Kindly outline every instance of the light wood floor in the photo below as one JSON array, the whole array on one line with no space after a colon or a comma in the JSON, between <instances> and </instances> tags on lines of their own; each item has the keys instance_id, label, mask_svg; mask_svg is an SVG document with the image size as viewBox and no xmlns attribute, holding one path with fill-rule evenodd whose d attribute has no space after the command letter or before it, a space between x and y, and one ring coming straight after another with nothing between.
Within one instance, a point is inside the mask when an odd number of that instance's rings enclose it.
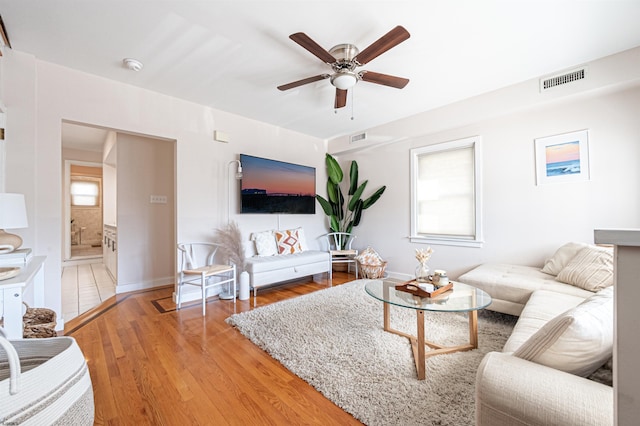
<instances>
[{"instance_id":1,"label":"light wood floor","mask_svg":"<svg viewBox=\"0 0 640 426\"><path fill-rule=\"evenodd\" d=\"M62 285L62 308L63 318L68 321L104 302L115 294L115 283L107 271L106 267L102 262L102 258L88 260L78 264L69 265L70 262L63 264L61 281Z\"/></svg>"},{"instance_id":2,"label":"light wood floor","mask_svg":"<svg viewBox=\"0 0 640 426\"><path fill-rule=\"evenodd\" d=\"M66 323L65 334L75 337L87 360L93 384L95 403L95 425L126 425L357 425L362 424L339 408L308 384L293 374L223 321L234 313L253 309L253 300L232 302L213 298L208 302L206 318L201 316L200 302L196 301L177 311L171 300L172 286L150 291L116 295L98 307ZM257 307L326 288L328 282L314 283L306 280L299 284L289 284L258 291ZM353 280L353 275L335 272L333 286Z\"/></svg>"}]
</instances>

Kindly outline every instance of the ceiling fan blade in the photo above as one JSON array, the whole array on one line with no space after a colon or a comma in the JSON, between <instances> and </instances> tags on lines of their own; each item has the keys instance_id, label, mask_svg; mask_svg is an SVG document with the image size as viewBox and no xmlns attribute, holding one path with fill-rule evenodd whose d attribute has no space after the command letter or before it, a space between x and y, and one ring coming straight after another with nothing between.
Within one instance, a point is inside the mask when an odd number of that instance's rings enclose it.
<instances>
[{"instance_id":1,"label":"ceiling fan blade","mask_svg":"<svg viewBox=\"0 0 640 426\"><path fill-rule=\"evenodd\" d=\"M409 79L379 73L368 71L364 71L360 74L362 75L362 80L368 82L383 85L400 89L404 88L408 83Z\"/></svg>"},{"instance_id":2,"label":"ceiling fan blade","mask_svg":"<svg viewBox=\"0 0 640 426\"><path fill-rule=\"evenodd\" d=\"M335 109L342 108L346 106L347 96L347 90L337 89L336 87L336 94L334 106Z\"/></svg>"},{"instance_id":3,"label":"ceiling fan blade","mask_svg":"<svg viewBox=\"0 0 640 426\"><path fill-rule=\"evenodd\" d=\"M304 48L324 62L328 64L336 63L336 59L326 50L319 45L308 36L305 33L299 32L289 36L289 38Z\"/></svg>"},{"instance_id":4,"label":"ceiling fan blade","mask_svg":"<svg viewBox=\"0 0 640 426\"><path fill-rule=\"evenodd\" d=\"M320 75L314 76L286 84L276 87L280 90L283 91L287 90L303 85L322 80L330 77L330 74L322 74Z\"/></svg>"},{"instance_id":5,"label":"ceiling fan blade","mask_svg":"<svg viewBox=\"0 0 640 426\"><path fill-rule=\"evenodd\" d=\"M409 38L410 36L409 32L402 26L396 26L396 27L383 36L360 53L353 59L362 66L375 58Z\"/></svg>"}]
</instances>

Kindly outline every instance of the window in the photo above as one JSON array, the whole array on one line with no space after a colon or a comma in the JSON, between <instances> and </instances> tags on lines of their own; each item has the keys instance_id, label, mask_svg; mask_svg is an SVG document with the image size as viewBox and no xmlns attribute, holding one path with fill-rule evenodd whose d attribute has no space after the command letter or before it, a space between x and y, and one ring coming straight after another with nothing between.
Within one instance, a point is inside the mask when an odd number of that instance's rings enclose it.
<instances>
[{"instance_id":1,"label":"window","mask_svg":"<svg viewBox=\"0 0 640 426\"><path fill-rule=\"evenodd\" d=\"M480 179L480 158L481 138L477 136L460 140L411 149L411 242L478 247L482 247Z\"/></svg>"},{"instance_id":2,"label":"window","mask_svg":"<svg viewBox=\"0 0 640 426\"><path fill-rule=\"evenodd\" d=\"M71 201L71 206L96 207L100 206L100 179L84 178L73 178L70 185Z\"/></svg>"}]
</instances>

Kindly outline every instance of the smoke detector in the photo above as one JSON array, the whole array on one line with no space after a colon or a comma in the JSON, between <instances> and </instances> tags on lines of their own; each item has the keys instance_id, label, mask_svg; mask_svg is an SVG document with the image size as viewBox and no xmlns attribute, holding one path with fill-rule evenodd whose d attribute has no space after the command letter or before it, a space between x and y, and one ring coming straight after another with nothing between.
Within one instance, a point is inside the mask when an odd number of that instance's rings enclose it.
<instances>
[{"instance_id":1,"label":"smoke detector","mask_svg":"<svg viewBox=\"0 0 640 426\"><path fill-rule=\"evenodd\" d=\"M143 68L143 64L139 61L135 59L129 58L125 58L124 60L123 58L123 63L126 68L133 71L139 71Z\"/></svg>"}]
</instances>

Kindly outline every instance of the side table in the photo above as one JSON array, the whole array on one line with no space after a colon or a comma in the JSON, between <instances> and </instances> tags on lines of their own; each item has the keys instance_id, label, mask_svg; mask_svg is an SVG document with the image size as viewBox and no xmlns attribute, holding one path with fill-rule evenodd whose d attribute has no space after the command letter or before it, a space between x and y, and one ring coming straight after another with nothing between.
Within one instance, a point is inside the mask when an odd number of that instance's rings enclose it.
<instances>
[{"instance_id":1,"label":"side table","mask_svg":"<svg viewBox=\"0 0 640 426\"><path fill-rule=\"evenodd\" d=\"M2 302L2 315L4 318L4 328L9 339L21 339L23 336L23 324L22 320L23 312L23 302L25 295L32 296L32 301L34 306L44 306L44 263L47 256L35 256L22 269L19 275L6 280L0 281L0 298Z\"/></svg>"}]
</instances>

